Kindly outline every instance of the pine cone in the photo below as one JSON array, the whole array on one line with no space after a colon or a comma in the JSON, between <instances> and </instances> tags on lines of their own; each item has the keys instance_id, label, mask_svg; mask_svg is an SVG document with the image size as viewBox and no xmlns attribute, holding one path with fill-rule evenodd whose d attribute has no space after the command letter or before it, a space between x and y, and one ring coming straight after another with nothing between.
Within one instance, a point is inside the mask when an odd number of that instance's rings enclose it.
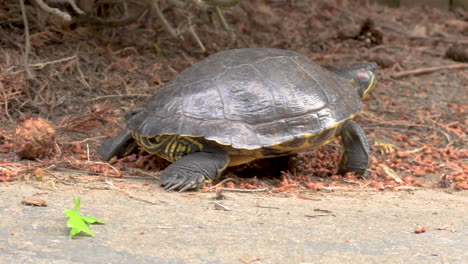
<instances>
[{"instance_id":1,"label":"pine cone","mask_svg":"<svg viewBox=\"0 0 468 264\"><path fill-rule=\"evenodd\" d=\"M53 127L49 122L41 118L36 119L29 119L18 125L15 132L15 153L21 158L29 159L44 158L50 156L54 151L55 131Z\"/></svg>"}]
</instances>

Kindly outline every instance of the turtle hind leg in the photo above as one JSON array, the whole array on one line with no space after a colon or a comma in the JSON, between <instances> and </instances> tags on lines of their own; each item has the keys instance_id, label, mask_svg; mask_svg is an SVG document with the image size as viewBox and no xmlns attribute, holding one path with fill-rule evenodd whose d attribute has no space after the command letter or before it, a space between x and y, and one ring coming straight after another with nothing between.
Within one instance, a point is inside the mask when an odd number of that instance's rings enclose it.
<instances>
[{"instance_id":1,"label":"turtle hind leg","mask_svg":"<svg viewBox=\"0 0 468 264\"><path fill-rule=\"evenodd\" d=\"M200 152L193 152L182 157L167 167L163 172L161 178L161 185L163 185L165 190L174 190L179 189L180 192L188 190L193 188L198 189L201 187L204 182L209 182L220 176L229 163L229 154L223 149L216 147L205 149Z\"/></svg>"},{"instance_id":2,"label":"turtle hind leg","mask_svg":"<svg viewBox=\"0 0 468 264\"><path fill-rule=\"evenodd\" d=\"M358 176L368 177L367 169L369 165L370 161L370 149L368 141L366 136L362 128L354 121L350 120L343 126L341 132L341 136L345 149L341 160L339 165L339 169L338 173L343 175L347 172L355 172Z\"/></svg>"},{"instance_id":3,"label":"turtle hind leg","mask_svg":"<svg viewBox=\"0 0 468 264\"><path fill-rule=\"evenodd\" d=\"M126 130L122 130L116 137L105 140L101 146L97 151L97 154L104 160L109 160L115 156L122 157L130 153L137 146L136 142L130 132Z\"/></svg>"}]
</instances>

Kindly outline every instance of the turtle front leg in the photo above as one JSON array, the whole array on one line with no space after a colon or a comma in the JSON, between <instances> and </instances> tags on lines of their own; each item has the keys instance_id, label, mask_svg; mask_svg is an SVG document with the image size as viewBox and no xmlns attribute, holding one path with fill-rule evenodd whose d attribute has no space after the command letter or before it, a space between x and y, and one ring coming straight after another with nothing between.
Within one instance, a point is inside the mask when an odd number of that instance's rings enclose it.
<instances>
[{"instance_id":1,"label":"turtle front leg","mask_svg":"<svg viewBox=\"0 0 468 264\"><path fill-rule=\"evenodd\" d=\"M111 159L112 157L116 156L121 157L125 156L130 153L134 149L136 148L137 144L132 135L128 130L122 130L118 135L113 138L105 140L97 151L97 153L102 159L107 161Z\"/></svg>"},{"instance_id":2,"label":"turtle front leg","mask_svg":"<svg viewBox=\"0 0 468 264\"><path fill-rule=\"evenodd\" d=\"M339 169L338 173L343 175L347 172L354 172L358 175L365 177L369 176L367 171L370 161L370 149L368 141L366 136L362 128L354 121L350 120L343 127L341 133L342 140L345 148L342 158L339 165Z\"/></svg>"},{"instance_id":3,"label":"turtle front leg","mask_svg":"<svg viewBox=\"0 0 468 264\"><path fill-rule=\"evenodd\" d=\"M203 152L194 152L182 157L167 167L163 172L161 178L161 185L163 185L165 190L172 190L179 189L180 192L194 188L199 189L203 183L211 181L220 176L229 163L229 154L224 150L220 148L214 148L210 150L205 149Z\"/></svg>"}]
</instances>

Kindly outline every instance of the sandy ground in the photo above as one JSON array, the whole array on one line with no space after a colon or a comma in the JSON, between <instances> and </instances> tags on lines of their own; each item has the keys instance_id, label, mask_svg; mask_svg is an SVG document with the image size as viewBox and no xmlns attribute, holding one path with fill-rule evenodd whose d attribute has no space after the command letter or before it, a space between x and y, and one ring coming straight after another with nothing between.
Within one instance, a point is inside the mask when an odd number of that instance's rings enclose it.
<instances>
[{"instance_id":1,"label":"sandy ground","mask_svg":"<svg viewBox=\"0 0 468 264\"><path fill-rule=\"evenodd\" d=\"M299 199L296 195L286 196L279 194L253 193L225 193L226 199L217 201L213 199L215 193L191 193L185 194L164 192L154 181L143 184L146 188L135 190L130 189L96 190L80 186L58 185L56 190L48 189L43 186L19 183L8 186L0 185L0 263L241 263L251 261L256 264L263 263L468 263L468 231L467 222L468 192L449 193L439 190L419 190L412 192L398 192L367 190L348 192L318 193L312 196L320 201ZM78 237L69 241L64 209L73 207L72 193L82 197L82 215L88 215L107 221L107 225L91 226L96 237ZM20 204L23 199L41 199L47 202L48 207L31 207ZM215 201L228 207L231 211L215 210ZM425 226L427 233L414 234L417 225ZM127 183L141 184L141 180L135 179Z\"/></svg>"}]
</instances>

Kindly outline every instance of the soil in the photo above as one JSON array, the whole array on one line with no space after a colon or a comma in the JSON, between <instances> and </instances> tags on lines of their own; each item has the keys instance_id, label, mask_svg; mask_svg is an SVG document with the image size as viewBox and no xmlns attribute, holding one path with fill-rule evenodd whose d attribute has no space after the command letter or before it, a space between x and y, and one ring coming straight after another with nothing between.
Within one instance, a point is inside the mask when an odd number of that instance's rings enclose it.
<instances>
[{"instance_id":1,"label":"soil","mask_svg":"<svg viewBox=\"0 0 468 264\"><path fill-rule=\"evenodd\" d=\"M161 0L160 6L166 18L184 40L171 37L154 12L148 12L131 23L116 27L98 22L122 19L122 1L104 5L96 3L93 9L86 9L90 17L80 17L66 4L56 2L56 7L71 13L75 20L69 23L54 15L47 15L29 1L25 1L29 30L30 48L25 45L25 27L18 1L0 2L0 122L0 262L11 263L156 263L430 263L468 263L467 225L468 153L467 145L468 123L468 73L466 47L468 43L468 13L462 10L444 11L423 7L395 9L352 1L259 1L244 1L238 6L223 9L226 19L236 36L233 40L213 9L196 7L189 9L177 8ZM213 53L227 49L244 47L270 47L296 50L330 69L375 60L379 66L379 85L364 102L364 109L357 120L365 129L372 147L371 179L360 179L351 175L335 175L341 152L339 140L317 150L301 154L283 171L266 163L259 162L229 171L222 180L206 186L201 191L182 194L164 192L159 185L158 176L167 163L141 152L104 164L94 152L103 139L116 134L123 126L122 114L141 103L182 70ZM106 226L91 226L97 237L81 237L68 241L63 209L72 207L72 192L83 198L82 212L106 220ZM21 204L22 199L43 199L48 207L31 207ZM126 13L130 16L141 13L142 5L129 5ZM234 193L224 191L225 200L212 200L221 188L235 189ZM215 210L215 201L228 207L231 211ZM190 24L203 44L203 49L190 32ZM23 61L28 50L28 68ZM19 159L31 155L37 160ZM416 235L424 227L427 231Z\"/></svg>"}]
</instances>

